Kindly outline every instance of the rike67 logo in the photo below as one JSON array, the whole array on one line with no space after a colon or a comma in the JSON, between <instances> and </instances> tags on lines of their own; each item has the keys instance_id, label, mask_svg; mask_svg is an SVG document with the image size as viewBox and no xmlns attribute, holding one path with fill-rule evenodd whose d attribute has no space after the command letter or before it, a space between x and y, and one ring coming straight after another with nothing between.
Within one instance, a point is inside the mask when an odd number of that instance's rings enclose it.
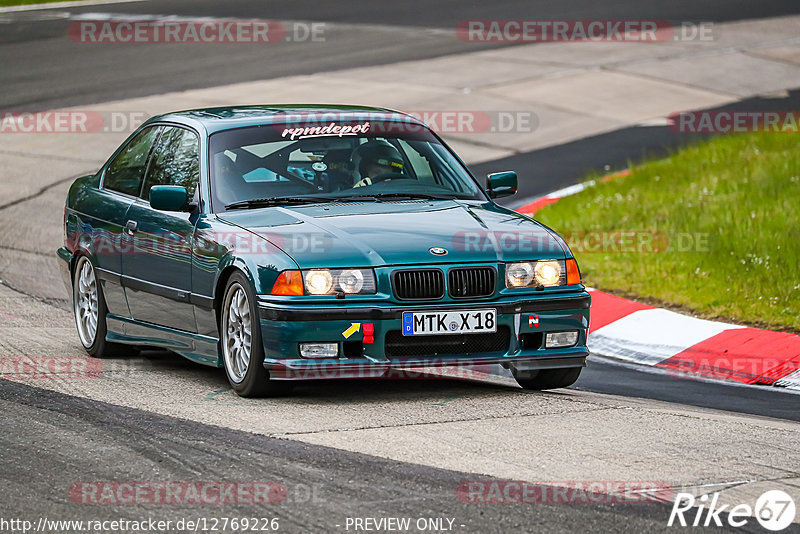
<instances>
[{"instance_id":1,"label":"rike67 logo","mask_svg":"<svg viewBox=\"0 0 800 534\"><path fill-rule=\"evenodd\" d=\"M720 527L727 526L739 528L747 526L754 517L762 528L771 531L781 531L789 527L795 519L796 511L794 500L786 492L779 490L770 490L760 495L753 507L748 504L720 504L720 492L696 497L691 494L682 492L677 494L668 520L668 526L695 527Z\"/></svg>"}]
</instances>

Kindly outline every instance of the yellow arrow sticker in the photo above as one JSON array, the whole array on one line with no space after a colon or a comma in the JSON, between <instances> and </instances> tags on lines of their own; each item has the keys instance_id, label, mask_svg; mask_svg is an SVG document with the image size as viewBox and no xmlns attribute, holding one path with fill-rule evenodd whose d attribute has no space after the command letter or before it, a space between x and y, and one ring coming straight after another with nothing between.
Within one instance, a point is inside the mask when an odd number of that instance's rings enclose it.
<instances>
[{"instance_id":1,"label":"yellow arrow sticker","mask_svg":"<svg viewBox=\"0 0 800 534\"><path fill-rule=\"evenodd\" d=\"M351 323L351 326L345 330L342 334L343 335L345 339L347 339L355 333L359 331L360 329L361 323Z\"/></svg>"}]
</instances>

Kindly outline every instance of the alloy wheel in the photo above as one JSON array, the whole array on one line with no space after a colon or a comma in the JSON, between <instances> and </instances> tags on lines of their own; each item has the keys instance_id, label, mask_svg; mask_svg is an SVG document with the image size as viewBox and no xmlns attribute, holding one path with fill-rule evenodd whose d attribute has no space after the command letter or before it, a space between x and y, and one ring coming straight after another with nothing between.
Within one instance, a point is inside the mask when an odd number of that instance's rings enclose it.
<instances>
[{"instance_id":1,"label":"alloy wheel","mask_svg":"<svg viewBox=\"0 0 800 534\"><path fill-rule=\"evenodd\" d=\"M98 297L97 282L93 267L88 259L82 258L79 264L74 289L74 309L77 328L82 344L87 348L91 347L95 341L98 321Z\"/></svg>"},{"instance_id":2,"label":"alloy wheel","mask_svg":"<svg viewBox=\"0 0 800 534\"><path fill-rule=\"evenodd\" d=\"M225 362L229 375L233 382L239 383L244 380L249 367L252 345L250 307L247 295L243 287L236 283L229 288L224 304L223 327L223 349Z\"/></svg>"}]
</instances>

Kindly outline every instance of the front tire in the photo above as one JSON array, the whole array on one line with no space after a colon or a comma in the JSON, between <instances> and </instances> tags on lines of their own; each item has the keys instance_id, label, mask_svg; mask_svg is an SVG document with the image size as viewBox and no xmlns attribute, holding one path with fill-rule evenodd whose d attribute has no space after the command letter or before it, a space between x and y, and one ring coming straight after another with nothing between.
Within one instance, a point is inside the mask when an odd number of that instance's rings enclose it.
<instances>
[{"instance_id":1,"label":"front tire","mask_svg":"<svg viewBox=\"0 0 800 534\"><path fill-rule=\"evenodd\" d=\"M88 257L80 256L76 264L73 277L73 309L80 341L89 355L99 358L114 356L129 355L135 351L132 347L111 343L106 341L107 328L106 319L107 310L101 284L97 279L94 267Z\"/></svg>"},{"instance_id":2,"label":"front tire","mask_svg":"<svg viewBox=\"0 0 800 534\"><path fill-rule=\"evenodd\" d=\"M530 390L547 390L567 387L576 382L583 368L579 367L567 368L546 369L530 371L518 371L512 367L512 372L517 382L523 389Z\"/></svg>"},{"instance_id":3,"label":"front tire","mask_svg":"<svg viewBox=\"0 0 800 534\"><path fill-rule=\"evenodd\" d=\"M245 397L278 396L289 393L292 387L289 383L270 380L269 372L263 366L265 357L261 335L259 316L256 306L256 296L247 278L241 272L235 272L228 280L222 302L220 322L220 340L225 371L231 386L238 395Z\"/></svg>"}]
</instances>

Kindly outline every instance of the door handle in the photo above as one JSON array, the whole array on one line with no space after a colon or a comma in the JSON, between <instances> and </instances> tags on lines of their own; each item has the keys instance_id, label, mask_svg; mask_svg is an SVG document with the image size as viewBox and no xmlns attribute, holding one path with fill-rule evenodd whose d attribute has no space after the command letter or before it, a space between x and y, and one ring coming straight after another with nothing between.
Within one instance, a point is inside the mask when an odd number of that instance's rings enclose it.
<instances>
[{"instance_id":1,"label":"door handle","mask_svg":"<svg viewBox=\"0 0 800 534\"><path fill-rule=\"evenodd\" d=\"M138 226L137 222L133 220L128 220L125 225L124 228L125 232L129 235L133 235L137 230Z\"/></svg>"}]
</instances>

